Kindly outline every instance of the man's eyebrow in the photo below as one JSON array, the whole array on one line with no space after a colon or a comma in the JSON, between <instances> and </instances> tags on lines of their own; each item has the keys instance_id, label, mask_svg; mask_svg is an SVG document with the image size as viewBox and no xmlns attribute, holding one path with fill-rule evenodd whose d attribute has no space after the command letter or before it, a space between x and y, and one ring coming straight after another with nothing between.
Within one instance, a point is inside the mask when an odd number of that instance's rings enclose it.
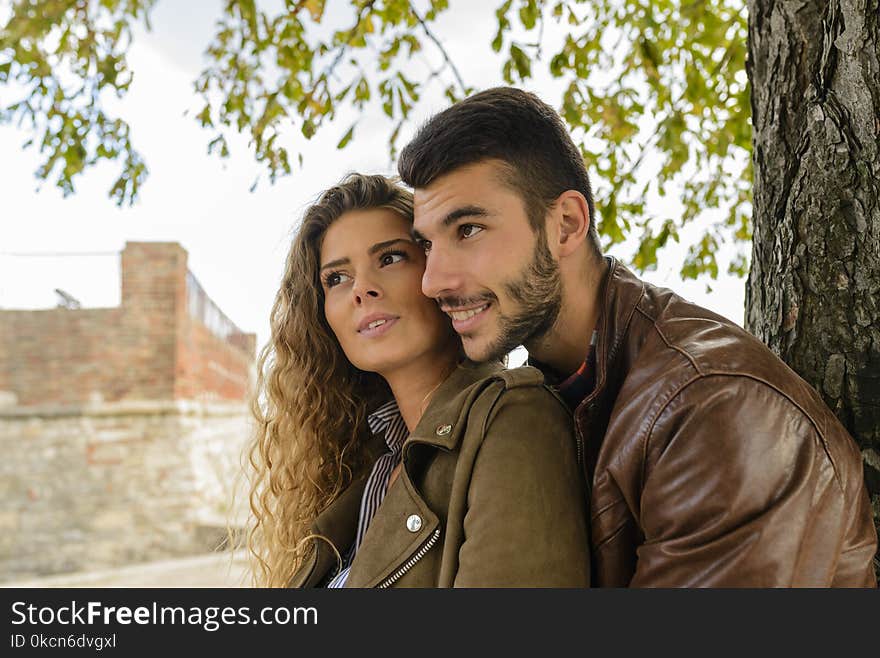
<instances>
[{"instance_id":1,"label":"man's eyebrow","mask_svg":"<svg viewBox=\"0 0 880 658\"><path fill-rule=\"evenodd\" d=\"M388 247L397 243L413 244L412 240L404 238L395 238L393 239L377 243L373 245L368 249L368 253L372 255L381 251ZM330 268L351 263L349 258L341 258L329 262L321 266L320 271Z\"/></svg>"},{"instance_id":2,"label":"man's eyebrow","mask_svg":"<svg viewBox=\"0 0 880 658\"><path fill-rule=\"evenodd\" d=\"M488 210L479 206L473 205L467 205L456 209L447 214L443 219L441 223L442 228L448 227L452 225L457 221L463 218L472 217L485 217L490 215ZM413 228L412 235L415 241L421 241L426 238L417 230Z\"/></svg>"},{"instance_id":3,"label":"man's eyebrow","mask_svg":"<svg viewBox=\"0 0 880 658\"><path fill-rule=\"evenodd\" d=\"M456 209L447 214L442 223L443 227L448 227L460 219L466 217L484 217L489 215L489 211L484 208L474 205L468 205Z\"/></svg>"}]
</instances>

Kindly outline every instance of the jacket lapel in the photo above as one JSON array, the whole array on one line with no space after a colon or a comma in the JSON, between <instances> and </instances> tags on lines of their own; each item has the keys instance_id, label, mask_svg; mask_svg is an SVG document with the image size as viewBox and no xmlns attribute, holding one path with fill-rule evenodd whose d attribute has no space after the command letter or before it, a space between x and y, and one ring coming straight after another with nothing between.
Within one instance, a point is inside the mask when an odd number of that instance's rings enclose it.
<instances>
[{"instance_id":1,"label":"jacket lapel","mask_svg":"<svg viewBox=\"0 0 880 658\"><path fill-rule=\"evenodd\" d=\"M402 471L400 475L389 489L382 503L370 523L368 530L351 566L346 586L355 588L374 587L389 577L426 543L439 527L439 519L427 506L418 494L406 472Z\"/></svg>"},{"instance_id":2,"label":"jacket lapel","mask_svg":"<svg viewBox=\"0 0 880 658\"><path fill-rule=\"evenodd\" d=\"M420 444L448 450L454 449L462 437L471 400L483 390L472 384L504 369L500 363L477 364L465 360L438 388L418 424L405 442L403 448L403 468L398 478L390 488L372 520L349 572L347 587L375 587L390 577L437 533L440 523L438 517L425 503L414 484L408 456L413 445Z\"/></svg>"}]
</instances>

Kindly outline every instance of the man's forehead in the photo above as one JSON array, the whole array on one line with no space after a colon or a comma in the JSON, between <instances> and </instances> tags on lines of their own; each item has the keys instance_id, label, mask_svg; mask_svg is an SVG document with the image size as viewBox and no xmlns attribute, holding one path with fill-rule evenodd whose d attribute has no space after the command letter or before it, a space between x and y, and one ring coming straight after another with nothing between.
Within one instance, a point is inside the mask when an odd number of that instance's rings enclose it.
<instances>
[{"instance_id":1,"label":"man's forehead","mask_svg":"<svg viewBox=\"0 0 880 658\"><path fill-rule=\"evenodd\" d=\"M419 221L432 223L441 220L444 209L450 207L467 199L467 194L456 186L452 185L433 185L426 188L418 188L414 190L414 203L415 219L418 224Z\"/></svg>"},{"instance_id":2,"label":"man's forehead","mask_svg":"<svg viewBox=\"0 0 880 658\"><path fill-rule=\"evenodd\" d=\"M483 206L491 194L498 191L502 174L501 166L492 159L460 167L435 179L429 186L414 189L414 221L415 229L438 226L448 214L464 206L476 205Z\"/></svg>"}]
</instances>

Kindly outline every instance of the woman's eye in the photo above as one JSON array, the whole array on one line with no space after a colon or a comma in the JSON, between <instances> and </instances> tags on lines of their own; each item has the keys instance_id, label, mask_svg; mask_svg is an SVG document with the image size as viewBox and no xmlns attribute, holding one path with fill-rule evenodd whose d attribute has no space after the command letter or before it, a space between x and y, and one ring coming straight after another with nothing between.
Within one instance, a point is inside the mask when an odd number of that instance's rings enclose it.
<instances>
[{"instance_id":1,"label":"woman's eye","mask_svg":"<svg viewBox=\"0 0 880 658\"><path fill-rule=\"evenodd\" d=\"M326 277L324 281L326 286L329 288L331 288L341 283L348 278L347 275L337 272L333 272Z\"/></svg>"},{"instance_id":2,"label":"woman's eye","mask_svg":"<svg viewBox=\"0 0 880 658\"><path fill-rule=\"evenodd\" d=\"M381 266L386 266L404 260L405 255L400 253L387 253L382 255L380 262Z\"/></svg>"},{"instance_id":3,"label":"woman's eye","mask_svg":"<svg viewBox=\"0 0 880 658\"><path fill-rule=\"evenodd\" d=\"M463 238L469 238L484 230L483 228L472 224L463 224L460 229L460 233Z\"/></svg>"}]
</instances>

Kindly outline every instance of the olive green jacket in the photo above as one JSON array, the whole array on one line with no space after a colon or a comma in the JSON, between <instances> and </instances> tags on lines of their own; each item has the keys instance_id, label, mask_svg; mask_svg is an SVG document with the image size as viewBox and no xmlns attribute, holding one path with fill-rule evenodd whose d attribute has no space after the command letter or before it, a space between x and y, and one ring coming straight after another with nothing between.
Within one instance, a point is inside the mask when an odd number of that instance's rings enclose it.
<instances>
[{"instance_id":1,"label":"olive green jacket","mask_svg":"<svg viewBox=\"0 0 880 658\"><path fill-rule=\"evenodd\" d=\"M581 587L589 585L589 550L580 447L576 442L570 410L544 384L541 372L531 367L503 370L499 364L473 364L467 361L439 387L419 423L403 445L403 467L372 520L349 572L346 587ZM351 485L318 516L312 531L331 542L342 555L354 540L362 496L371 466L355 477ZM332 548L324 540L314 540L314 552L289 583L293 587L313 587L325 582L338 570L338 560ZM381 434L370 438L373 460L386 449Z\"/></svg>"}]
</instances>

